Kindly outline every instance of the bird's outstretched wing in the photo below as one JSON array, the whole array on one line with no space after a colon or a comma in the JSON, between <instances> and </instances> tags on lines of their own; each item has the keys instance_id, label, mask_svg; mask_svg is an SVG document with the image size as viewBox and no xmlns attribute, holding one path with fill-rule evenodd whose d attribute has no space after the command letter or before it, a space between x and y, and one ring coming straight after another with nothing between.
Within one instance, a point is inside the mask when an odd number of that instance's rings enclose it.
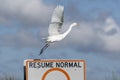
<instances>
[{"instance_id":1,"label":"bird's outstretched wing","mask_svg":"<svg viewBox=\"0 0 120 80\"><path fill-rule=\"evenodd\" d=\"M59 6L56 7L53 13L51 20L51 24L49 26L49 30L48 28L49 35L55 35L59 34L59 33L61 29L61 27L63 23L64 11L64 7L59 5Z\"/></svg>"}]
</instances>

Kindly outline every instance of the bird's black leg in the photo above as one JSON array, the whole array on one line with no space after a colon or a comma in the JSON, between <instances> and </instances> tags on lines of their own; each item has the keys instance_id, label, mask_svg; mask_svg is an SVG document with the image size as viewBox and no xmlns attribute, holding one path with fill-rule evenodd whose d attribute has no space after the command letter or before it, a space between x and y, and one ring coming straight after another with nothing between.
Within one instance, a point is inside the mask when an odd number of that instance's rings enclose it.
<instances>
[{"instance_id":1,"label":"bird's black leg","mask_svg":"<svg viewBox=\"0 0 120 80\"><path fill-rule=\"evenodd\" d=\"M43 48L41 50L39 55L41 55L43 52L50 44L48 41Z\"/></svg>"}]
</instances>

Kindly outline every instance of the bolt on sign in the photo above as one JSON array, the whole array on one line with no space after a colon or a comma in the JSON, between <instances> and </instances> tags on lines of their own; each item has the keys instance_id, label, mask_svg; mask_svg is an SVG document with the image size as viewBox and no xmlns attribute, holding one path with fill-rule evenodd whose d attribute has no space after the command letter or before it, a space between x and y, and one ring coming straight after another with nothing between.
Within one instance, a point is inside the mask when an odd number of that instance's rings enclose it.
<instances>
[{"instance_id":1,"label":"bolt on sign","mask_svg":"<svg viewBox=\"0 0 120 80\"><path fill-rule=\"evenodd\" d=\"M84 60L25 60L24 63L25 67L24 68L24 79L27 80L86 80L86 65Z\"/></svg>"}]
</instances>

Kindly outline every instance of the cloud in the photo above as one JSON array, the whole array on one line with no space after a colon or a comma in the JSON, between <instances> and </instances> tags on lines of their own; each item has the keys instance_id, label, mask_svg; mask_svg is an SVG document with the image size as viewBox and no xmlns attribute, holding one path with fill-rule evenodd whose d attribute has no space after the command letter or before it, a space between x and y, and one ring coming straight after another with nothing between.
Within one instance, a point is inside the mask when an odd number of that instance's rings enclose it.
<instances>
[{"instance_id":1,"label":"cloud","mask_svg":"<svg viewBox=\"0 0 120 80\"><path fill-rule=\"evenodd\" d=\"M105 22L106 22L105 26L104 27L104 32L111 35L116 33L120 31L118 26L114 20L110 17L108 18L107 18Z\"/></svg>"},{"instance_id":2,"label":"cloud","mask_svg":"<svg viewBox=\"0 0 120 80\"><path fill-rule=\"evenodd\" d=\"M105 44L104 47L105 51L108 51L110 53L119 53L120 51L120 43L119 45L120 41L120 36L119 38L120 34L120 30L119 27L116 23L114 19L109 17L109 18L106 19L106 23L103 29L105 34L101 34L100 36L102 40L103 40Z\"/></svg>"},{"instance_id":3,"label":"cloud","mask_svg":"<svg viewBox=\"0 0 120 80\"><path fill-rule=\"evenodd\" d=\"M108 9L107 8L103 10L101 9L103 8L90 8L90 9L87 14L85 10L85 13L83 8L81 12L80 10L81 9L77 6L74 6L75 3L71 4L73 5L67 5L65 9L66 10L65 14L65 18L66 20L62 29L63 29L62 32L66 31L68 29L67 25L68 27L73 21L73 19L71 18L75 17L74 20L75 21L76 20L77 22L80 21L80 28L75 28L75 26L68 36L65 39L60 42L53 44L55 47L67 47L71 49L76 50L80 52L86 52L105 53L119 53L120 51L120 36L119 38L120 32L119 27L116 22L112 17L108 17L110 14ZM50 17L51 13L52 15L53 7L49 5L49 6L45 4L42 0L11 0L13 1L5 0L0 0L0 23L4 23L2 24L9 23L18 24L17 27L19 26L21 28L17 28L17 30L15 34L4 34L0 35L0 44L1 46L5 46L22 47L20 48L29 47L34 47L38 48L38 46L40 46L42 42L40 38L48 36L47 35L47 28L49 28L44 26L50 26L46 24L49 24ZM90 20L92 16L92 14L88 14L92 11L93 11L93 15L97 15L97 21L95 16L94 18L93 16L92 21L85 20L88 19ZM38 28L33 28L37 26L35 25L40 26L40 32L38 32ZM25 29L25 26L21 26L24 25L31 25ZM87 9L88 5L84 8ZM71 11L72 8L75 11ZM99 12L103 15L98 14ZM93 19L93 18L96 20L95 22ZM35 32L36 32L36 34L32 33ZM31 28L30 26L32 26L32 30ZM21 29L21 30L18 29L22 28Z\"/></svg>"},{"instance_id":4,"label":"cloud","mask_svg":"<svg viewBox=\"0 0 120 80\"><path fill-rule=\"evenodd\" d=\"M116 23L114 19L110 17L108 17L104 22L104 24L98 23L100 22L95 23L87 22L80 22L80 28L78 28L74 27L72 30L64 40L60 42L64 45L65 48L65 45L69 45L66 47L72 47L70 48L75 49L79 51L80 52L86 52L84 53L88 52L99 53L114 54L113 53L117 55L118 56L120 52L120 39L119 35L120 37L120 32L119 27Z\"/></svg>"},{"instance_id":5,"label":"cloud","mask_svg":"<svg viewBox=\"0 0 120 80\"><path fill-rule=\"evenodd\" d=\"M33 35L34 34L29 31L25 30L21 30L19 31L15 34L5 34L0 36L1 37L0 44L1 46L14 47L23 48L27 47L31 48L39 46L40 44L39 40L37 36Z\"/></svg>"},{"instance_id":6,"label":"cloud","mask_svg":"<svg viewBox=\"0 0 120 80\"><path fill-rule=\"evenodd\" d=\"M48 6L44 4L42 0L11 0L13 1L5 0L0 0L0 23L6 22L10 21L8 22L14 22L28 25L32 25L32 26L36 24L38 25L46 23L47 20L48 22L50 15L49 13L53 10L51 10L52 8L52 6Z\"/></svg>"}]
</instances>

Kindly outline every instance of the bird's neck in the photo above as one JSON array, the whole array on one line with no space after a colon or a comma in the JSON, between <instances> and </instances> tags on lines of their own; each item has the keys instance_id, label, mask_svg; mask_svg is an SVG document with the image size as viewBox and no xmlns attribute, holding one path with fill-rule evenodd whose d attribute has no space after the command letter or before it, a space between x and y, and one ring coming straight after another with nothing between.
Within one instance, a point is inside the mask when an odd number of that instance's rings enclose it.
<instances>
[{"instance_id":1,"label":"bird's neck","mask_svg":"<svg viewBox=\"0 0 120 80\"><path fill-rule=\"evenodd\" d=\"M71 24L68 30L64 33L63 34L64 37L67 36L70 31L71 31L72 27L73 27L75 26Z\"/></svg>"}]
</instances>

